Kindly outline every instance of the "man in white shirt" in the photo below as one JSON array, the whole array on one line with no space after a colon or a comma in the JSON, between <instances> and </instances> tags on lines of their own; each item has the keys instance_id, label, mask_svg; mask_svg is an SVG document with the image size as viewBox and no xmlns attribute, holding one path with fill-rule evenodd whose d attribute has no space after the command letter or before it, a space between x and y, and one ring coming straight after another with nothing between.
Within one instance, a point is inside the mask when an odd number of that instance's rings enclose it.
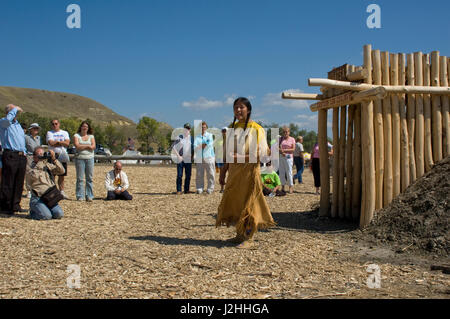
<instances>
[{"instance_id":1,"label":"man in white shirt","mask_svg":"<svg viewBox=\"0 0 450 319\"><path fill-rule=\"evenodd\" d=\"M69 199L64 192L64 180L67 175L67 163L69 159L66 148L69 146L70 142L69 132L60 129L60 124L59 120L55 119L50 122L51 123L53 130L47 132L46 141L49 147L48 149L54 151L57 158L62 164L65 170L64 174L58 175L58 187L65 199Z\"/></svg>"},{"instance_id":2,"label":"man in white shirt","mask_svg":"<svg viewBox=\"0 0 450 319\"><path fill-rule=\"evenodd\" d=\"M107 191L107 196L106 200L132 200L132 197L127 190L129 186L128 178L126 173L122 171L122 164L120 161L116 161L114 165L114 169L110 171L106 174L105 182L105 186Z\"/></svg>"},{"instance_id":3,"label":"man in white shirt","mask_svg":"<svg viewBox=\"0 0 450 319\"><path fill-rule=\"evenodd\" d=\"M213 135L207 131L208 126L206 122L202 122L202 131L201 135L196 136L194 140L194 161L196 164L196 185L197 193L199 194L203 193L205 184L204 181L205 174L206 172L207 186L207 194L212 194L214 190L215 182L215 157L214 148L213 141L214 143Z\"/></svg>"}]
</instances>

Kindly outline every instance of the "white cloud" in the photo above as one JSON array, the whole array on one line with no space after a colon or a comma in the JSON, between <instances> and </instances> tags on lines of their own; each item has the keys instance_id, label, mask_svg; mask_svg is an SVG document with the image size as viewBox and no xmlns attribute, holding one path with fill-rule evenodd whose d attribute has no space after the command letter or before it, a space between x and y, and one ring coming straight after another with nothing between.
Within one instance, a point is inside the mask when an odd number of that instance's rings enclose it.
<instances>
[{"instance_id":1,"label":"white cloud","mask_svg":"<svg viewBox=\"0 0 450 319\"><path fill-rule=\"evenodd\" d=\"M275 106L280 106L288 108L299 109L305 109L309 108L309 105L307 101L303 100L294 100L282 99L281 94L283 93L281 92L277 93L268 93L263 97L262 102L262 106L266 106L270 107ZM282 92L297 93L303 93L301 90L297 89L289 89Z\"/></svg>"},{"instance_id":2,"label":"white cloud","mask_svg":"<svg viewBox=\"0 0 450 319\"><path fill-rule=\"evenodd\" d=\"M213 100L208 100L208 99L204 97L200 97L195 101L184 101L182 102L182 106L186 108L198 110L204 110L222 107L225 104L221 101Z\"/></svg>"},{"instance_id":3,"label":"white cloud","mask_svg":"<svg viewBox=\"0 0 450 319\"><path fill-rule=\"evenodd\" d=\"M223 100L210 100L202 96L197 99L196 101L183 101L182 103L182 107L183 107L194 110L205 110L219 108L226 106L232 106L235 99L236 99L237 95L233 94L229 95L228 93L227 95L225 95Z\"/></svg>"}]
</instances>

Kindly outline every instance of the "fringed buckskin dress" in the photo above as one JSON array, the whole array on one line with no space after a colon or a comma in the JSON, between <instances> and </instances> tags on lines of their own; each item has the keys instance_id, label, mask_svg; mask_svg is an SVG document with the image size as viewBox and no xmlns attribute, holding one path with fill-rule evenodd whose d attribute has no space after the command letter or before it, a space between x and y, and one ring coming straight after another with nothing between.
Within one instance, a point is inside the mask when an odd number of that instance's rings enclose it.
<instances>
[{"instance_id":1,"label":"fringed buckskin dress","mask_svg":"<svg viewBox=\"0 0 450 319\"><path fill-rule=\"evenodd\" d=\"M245 239L251 239L258 229L265 229L276 225L262 191L262 184L260 176L260 163L258 158L257 163L249 163L249 159L244 163L229 163L228 173L225 188L221 202L218 208L218 213L216 221L216 227L223 225L236 227L237 235ZM245 136L245 154L249 155L249 145L256 136L258 152L261 148L268 150L264 129L256 123L252 121L247 124L250 133ZM244 127L244 123L235 123L234 142L234 148L236 153L237 139L242 138L243 134L239 134L237 131L243 132ZM254 148L253 155L255 155L256 148ZM231 137L227 135L227 140ZM226 143L228 149L229 143Z\"/></svg>"}]
</instances>

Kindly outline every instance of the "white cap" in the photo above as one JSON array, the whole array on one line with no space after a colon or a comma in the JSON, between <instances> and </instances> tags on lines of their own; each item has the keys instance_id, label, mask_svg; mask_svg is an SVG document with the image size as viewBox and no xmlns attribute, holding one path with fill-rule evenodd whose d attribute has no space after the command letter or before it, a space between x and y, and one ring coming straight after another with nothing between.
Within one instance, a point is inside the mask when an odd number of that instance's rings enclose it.
<instances>
[{"instance_id":1,"label":"white cap","mask_svg":"<svg viewBox=\"0 0 450 319\"><path fill-rule=\"evenodd\" d=\"M41 129L39 128L41 128L38 123L32 123L28 129L29 130L35 128Z\"/></svg>"}]
</instances>

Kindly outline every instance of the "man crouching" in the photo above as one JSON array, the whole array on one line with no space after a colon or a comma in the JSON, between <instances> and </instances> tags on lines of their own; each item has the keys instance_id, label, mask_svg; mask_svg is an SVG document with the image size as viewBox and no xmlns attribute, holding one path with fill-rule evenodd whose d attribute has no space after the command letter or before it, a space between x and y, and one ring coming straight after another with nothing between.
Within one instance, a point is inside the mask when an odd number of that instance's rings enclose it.
<instances>
[{"instance_id":1,"label":"man crouching","mask_svg":"<svg viewBox=\"0 0 450 319\"><path fill-rule=\"evenodd\" d=\"M122 169L122 164L120 161L116 161L114 165L114 169L110 171L106 174L105 182L105 186L107 191L107 196L106 200L132 200L132 195L126 190L129 188L129 184L127 175Z\"/></svg>"},{"instance_id":2,"label":"man crouching","mask_svg":"<svg viewBox=\"0 0 450 319\"><path fill-rule=\"evenodd\" d=\"M59 219L63 217L63 210L57 203L59 194L56 195L56 201L55 199L55 195L51 194L52 200L48 202L47 198L50 191L56 189L53 176L63 174L65 170L62 164L55 158L55 154L52 150L45 154L43 147L37 147L33 153L33 160L29 166L27 166L27 178L32 191L31 190L32 196L30 200L30 215L33 220L42 220Z\"/></svg>"}]
</instances>

